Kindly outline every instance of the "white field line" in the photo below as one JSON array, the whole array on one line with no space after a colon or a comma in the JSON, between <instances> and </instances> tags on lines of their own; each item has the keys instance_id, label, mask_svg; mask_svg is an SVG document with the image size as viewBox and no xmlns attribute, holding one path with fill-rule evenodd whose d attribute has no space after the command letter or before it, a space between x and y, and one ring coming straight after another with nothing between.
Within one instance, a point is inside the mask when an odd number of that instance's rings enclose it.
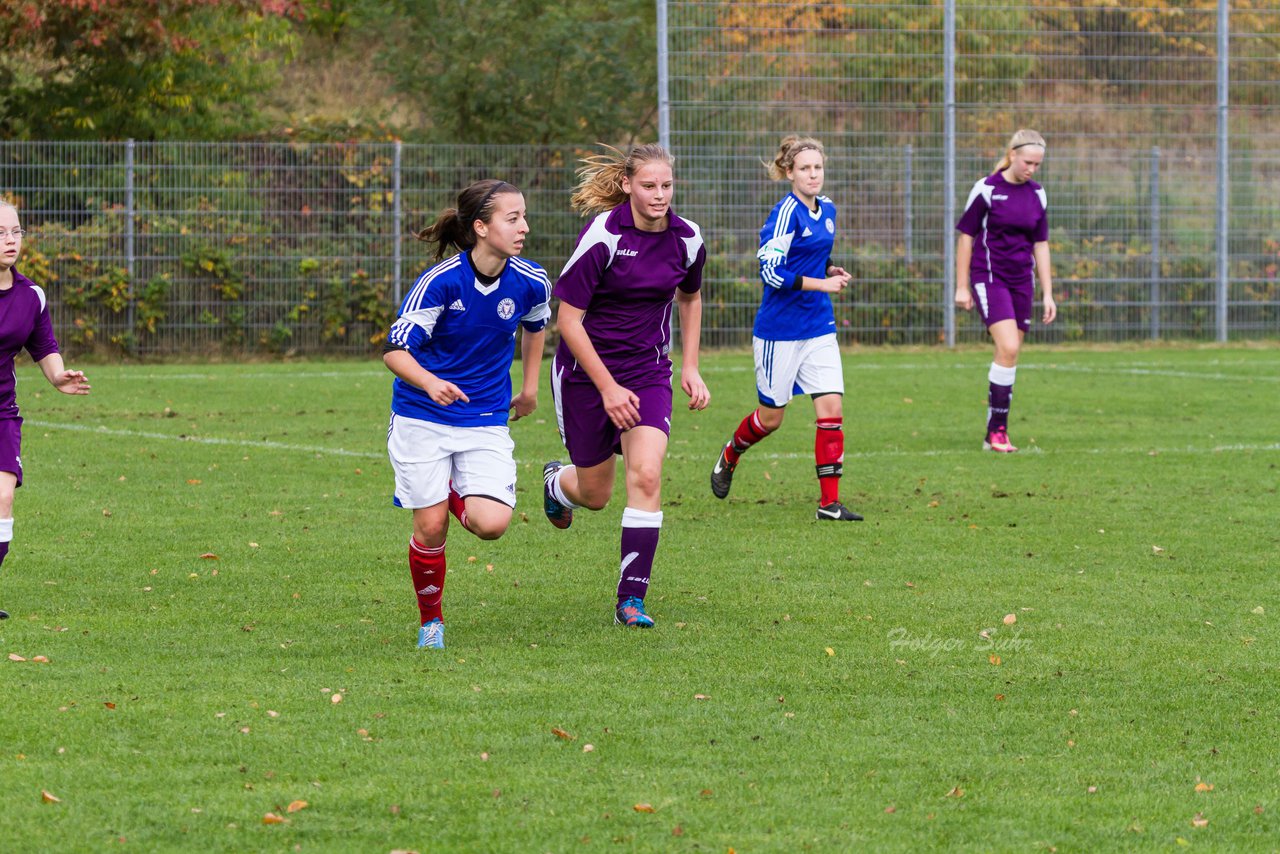
<instances>
[{"instance_id":1,"label":"white field line","mask_svg":"<svg viewBox=\"0 0 1280 854\"><path fill-rule=\"evenodd\" d=\"M228 447L373 459L386 459L386 452L371 452L261 440L250 440L170 434L156 432L117 429L79 424L68 424L26 419L25 424L43 429L61 430L116 437L179 442ZM1024 447L1023 453L1061 455L1119 455L1206 454L1237 452L1265 452L1280 451L1280 443L1263 444L1234 444L1207 446L1157 447L1117 447L1047 450L1037 446ZM974 449L887 450L844 453L846 459L862 459L916 457L969 456L980 452L975 448ZM757 453L750 455L755 459L810 459L811 455L803 453ZM677 449L668 454L672 459L701 459ZM530 464L536 461L520 459L519 464Z\"/></svg>"},{"instance_id":2,"label":"white field line","mask_svg":"<svg viewBox=\"0 0 1280 854\"><path fill-rule=\"evenodd\" d=\"M38 428L88 433L96 435L153 440L169 441L208 445L269 450L375 459L387 459L386 452L376 453L262 440L251 440L171 434L146 431L115 429L104 426L94 426L79 424L68 424L26 419L24 423Z\"/></svg>"},{"instance_id":3,"label":"white field line","mask_svg":"<svg viewBox=\"0 0 1280 854\"><path fill-rule=\"evenodd\" d=\"M1146 361L1131 362L1107 367L1093 367L1085 365L1028 362L1020 365L1021 369L1097 374L1112 374L1210 380L1280 382L1280 365L1263 360L1243 361L1226 361L1214 359L1202 363L1207 367L1241 367L1275 369L1275 374L1244 375L1210 371L1183 370L1162 367L1165 363ZM266 380L289 383L314 379L353 379L357 378L386 379L390 386L391 372L381 369L342 371L245 372L228 375L205 373L135 373L126 369L111 375L112 380L131 381L195 381L220 382L231 380ZM851 355L844 360L845 371L977 371L989 366L990 361L931 363L908 362L891 364L867 363ZM745 354L740 364L704 366L702 373L709 374L755 373L751 361Z\"/></svg>"}]
</instances>

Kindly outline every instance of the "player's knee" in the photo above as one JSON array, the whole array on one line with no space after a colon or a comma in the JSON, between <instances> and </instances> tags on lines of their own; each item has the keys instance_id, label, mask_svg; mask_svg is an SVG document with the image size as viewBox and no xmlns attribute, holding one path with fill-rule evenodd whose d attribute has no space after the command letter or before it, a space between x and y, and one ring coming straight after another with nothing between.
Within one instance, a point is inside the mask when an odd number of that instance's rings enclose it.
<instances>
[{"instance_id":1,"label":"player's knee","mask_svg":"<svg viewBox=\"0 0 1280 854\"><path fill-rule=\"evenodd\" d=\"M649 495L656 495L660 491L661 483L661 466L647 464L636 466L628 471L627 478L628 491L632 494Z\"/></svg>"},{"instance_id":2,"label":"player's knee","mask_svg":"<svg viewBox=\"0 0 1280 854\"><path fill-rule=\"evenodd\" d=\"M581 506L593 511L597 511L603 509L608 503L611 497L612 488L606 489L597 488L593 490L588 489L584 489L579 502Z\"/></svg>"}]
</instances>

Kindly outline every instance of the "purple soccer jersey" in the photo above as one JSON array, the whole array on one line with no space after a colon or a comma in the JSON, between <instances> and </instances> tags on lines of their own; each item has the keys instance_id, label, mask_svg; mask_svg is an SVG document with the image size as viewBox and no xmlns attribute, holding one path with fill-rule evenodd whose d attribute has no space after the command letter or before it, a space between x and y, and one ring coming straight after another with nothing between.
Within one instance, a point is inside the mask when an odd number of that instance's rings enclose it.
<instances>
[{"instance_id":1,"label":"purple soccer jersey","mask_svg":"<svg viewBox=\"0 0 1280 854\"><path fill-rule=\"evenodd\" d=\"M16 398L16 377L14 371L14 358L24 347L36 363L59 350L58 344L54 335L44 290L12 267L13 287L0 291L0 418L18 417Z\"/></svg>"},{"instance_id":2,"label":"purple soccer jersey","mask_svg":"<svg viewBox=\"0 0 1280 854\"><path fill-rule=\"evenodd\" d=\"M12 267L13 287L0 291L0 470L16 474L18 485L22 484L21 453L21 419L16 401L16 379L14 358L25 347L33 360L37 362L58 351L58 345L54 335L44 291Z\"/></svg>"},{"instance_id":3,"label":"purple soccer jersey","mask_svg":"<svg viewBox=\"0 0 1280 854\"><path fill-rule=\"evenodd\" d=\"M649 233L636 228L629 201L595 217L581 233L575 250L554 286L553 295L586 313L582 322L595 350L616 381L625 387L630 383L651 381L656 377L671 381L670 351L673 304L677 288L689 294L699 291L706 252L699 228L671 212L667 230ZM557 363L567 367L566 382L590 382L562 338L556 356Z\"/></svg>"},{"instance_id":4,"label":"purple soccer jersey","mask_svg":"<svg viewBox=\"0 0 1280 854\"><path fill-rule=\"evenodd\" d=\"M1000 172L977 181L970 194L964 212L957 224L957 230L974 238L974 245L970 267L971 285L995 286L1034 293L1034 272L1033 245L1048 240L1047 198L1043 188L1033 180L1018 185L1006 181Z\"/></svg>"}]
</instances>

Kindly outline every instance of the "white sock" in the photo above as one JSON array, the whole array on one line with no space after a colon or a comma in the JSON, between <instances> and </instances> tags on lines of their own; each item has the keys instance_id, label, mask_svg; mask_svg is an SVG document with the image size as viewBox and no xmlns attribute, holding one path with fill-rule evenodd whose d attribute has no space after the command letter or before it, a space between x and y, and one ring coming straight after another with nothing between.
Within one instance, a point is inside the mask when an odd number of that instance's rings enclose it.
<instances>
[{"instance_id":1,"label":"white sock","mask_svg":"<svg viewBox=\"0 0 1280 854\"><path fill-rule=\"evenodd\" d=\"M1017 366L1009 367L1001 366L994 362L990 365L989 374L989 382L997 385L1006 386L1013 386L1015 383Z\"/></svg>"},{"instance_id":2,"label":"white sock","mask_svg":"<svg viewBox=\"0 0 1280 854\"><path fill-rule=\"evenodd\" d=\"M8 518L6 519L0 519L0 542L11 542L13 538L13 532L14 518Z\"/></svg>"},{"instance_id":3,"label":"white sock","mask_svg":"<svg viewBox=\"0 0 1280 854\"><path fill-rule=\"evenodd\" d=\"M550 489L552 497L569 509L577 509L581 506L570 500L565 494L561 484L561 478L566 471L575 467L571 466L565 466L558 470L551 479L550 484Z\"/></svg>"}]
</instances>

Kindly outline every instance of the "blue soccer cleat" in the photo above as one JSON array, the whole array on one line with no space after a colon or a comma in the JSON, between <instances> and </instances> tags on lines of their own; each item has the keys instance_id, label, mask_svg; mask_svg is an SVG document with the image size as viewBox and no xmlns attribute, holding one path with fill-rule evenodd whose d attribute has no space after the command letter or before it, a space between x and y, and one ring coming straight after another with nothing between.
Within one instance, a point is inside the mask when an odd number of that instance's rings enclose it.
<instances>
[{"instance_id":1,"label":"blue soccer cleat","mask_svg":"<svg viewBox=\"0 0 1280 854\"><path fill-rule=\"evenodd\" d=\"M623 600L615 609L615 623L634 628L653 628L654 620L646 614L643 599L633 596Z\"/></svg>"},{"instance_id":2,"label":"blue soccer cleat","mask_svg":"<svg viewBox=\"0 0 1280 854\"><path fill-rule=\"evenodd\" d=\"M421 626L417 644L418 648L444 649L444 623L439 619L433 619Z\"/></svg>"},{"instance_id":3,"label":"blue soccer cleat","mask_svg":"<svg viewBox=\"0 0 1280 854\"><path fill-rule=\"evenodd\" d=\"M550 461L545 464L543 469L544 487L544 513L553 526L560 529L567 529L572 524L573 510L553 497L551 490L551 478L565 466L559 461Z\"/></svg>"}]
</instances>

